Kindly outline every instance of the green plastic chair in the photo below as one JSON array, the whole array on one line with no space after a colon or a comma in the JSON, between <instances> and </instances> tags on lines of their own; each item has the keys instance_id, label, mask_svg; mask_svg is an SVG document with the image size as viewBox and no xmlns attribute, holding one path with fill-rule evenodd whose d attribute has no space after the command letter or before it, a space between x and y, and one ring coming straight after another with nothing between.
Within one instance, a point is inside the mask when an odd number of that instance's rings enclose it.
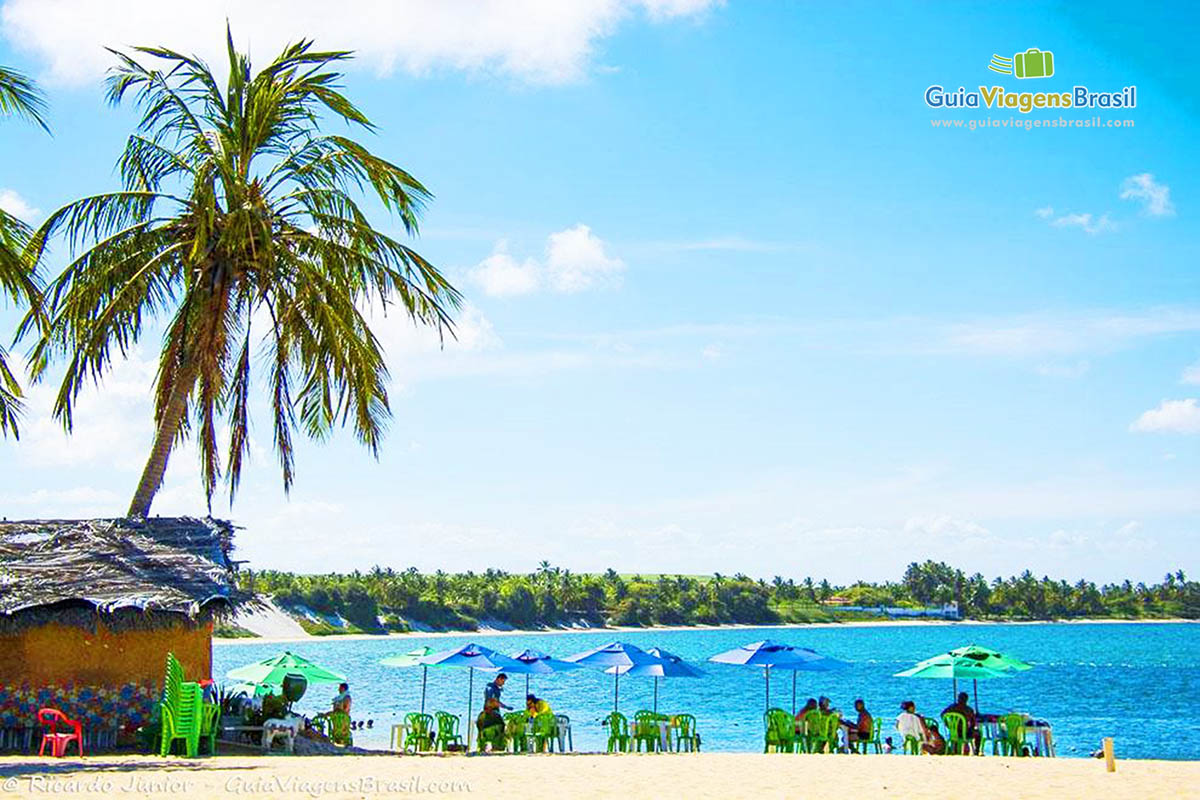
<instances>
[{"instance_id":1,"label":"green plastic chair","mask_svg":"<svg viewBox=\"0 0 1200 800\"><path fill-rule=\"evenodd\" d=\"M779 708L770 708L763 716L765 732L764 741L764 753L771 752L773 747L775 752L796 752L797 739L795 729L795 720L788 712Z\"/></svg>"},{"instance_id":2,"label":"green plastic chair","mask_svg":"<svg viewBox=\"0 0 1200 800\"><path fill-rule=\"evenodd\" d=\"M511 712L504 715L505 723L504 731L507 739L509 749L515 753L521 753L529 751L529 744L527 734L527 715L523 712Z\"/></svg>"},{"instance_id":3,"label":"green plastic chair","mask_svg":"<svg viewBox=\"0 0 1200 800\"><path fill-rule=\"evenodd\" d=\"M202 698L201 715L200 744L207 746L208 754L216 755L216 743L217 735L220 731L221 713L221 708L219 704L205 702Z\"/></svg>"},{"instance_id":4,"label":"green plastic chair","mask_svg":"<svg viewBox=\"0 0 1200 800\"><path fill-rule=\"evenodd\" d=\"M903 751L905 754L920 755L923 753L921 742L917 737L910 735L906 735L904 738Z\"/></svg>"},{"instance_id":5,"label":"green plastic chair","mask_svg":"<svg viewBox=\"0 0 1200 800\"><path fill-rule=\"evenodd\" d=\"M437 725L436 748L447 753L447 748L452 745L462 745L462 738L459 732L460 721L457 716L443 711L437 711L435 715Z\"/></svg>"},{"instance_id":6,"label":"green plastic chair","mask_svg":"<svg viewBox=\"0 0 1200 800\"><path fill-rule=\"evenodd\" d=\"M947 712L941 715L948 734L947 749L947 754L956 755L967 755L974 753L974 744L968 736L968 725L966 717L962 714L957 712Z\"/></svg>"},{"instance_id":7,"label":"green plastic chair","mask_svg":"<svg viewBox=\"0 0 1200 800\"><path fill-rule=\"evenodd\" d=\"M607 744L607 752L630 752L630 737L629 724L627 718L615 710L605 718L604 723L609 727L609 736Z\"/></svg>"},{"instance_id":8,"label":"green plastic chair","mask_svg":"<svg viewBox=\"0 0 1200 800\"><path fill-rule=\"evenodd\" d=\"M345 747L352 746L351 719L347 712L339 710L323 713L314 717L314 722L320 726L321 730L333 744Z\"/></svg>"},{"instance_id":9,"label":"green plastic chair","mask_svg":"<svg viewBox=\"0 0 1200 800\"><path fill-rule=\"evenodd\" d=\"M798 734L797 751L805 753L815 753L820 751L824 738L824 714L817 709L813 709L806 714L799 725L800 729Z\"/></svg>"},{"instance_id":10,"label":"green plastic chair","mask_svg":"<svg viewBox=\"0 0 1200 800\"><path fill-rule=\"evenodd\" d=\"M882 720L874 716L872 724L872 730L870 738L866 739L859 739L854 742L851 749L856 753L865 754L869 753L869 749L873 747L876 754L882 754Z\"/></svg>"},{"instance_id":11,"label":"green plastic chair","mask_svg":"<svg viewBox=\"0 0 1200 800\"><path fill-rule=\"evenodd\" d=\"M485 752L486 745L491 745L491 752L504 752L507 747L507 724L493 724L480 729L476 745L479 753Z\"/></svg>"},{"instance_id":12,"label":"green plastic chair","mask_svg":"<svg viewBox=\"0 0 1200 800\"><path fill-rule=\"evenodd\" d=\"M536 715L533 719L533 744L536 752L553 752L554 746L557 741L557 720L553 712L544 712Z\"/></svg>"},{"instance_id":13,"label":"green plastic chair","mask_svg":"<svg viewBox=\"0 0 1200 800\"><path fill-rule=\"evenodd\" d=\"M821 715L821 725L817 752L838 753L840 748L841 715L838 711Z\"/></svg>"},{"instance_id":14,"label":"green plastic chair","mask_svg":"<svg viewBox=\"0 0 1200 800\"><path fill-rule=\"evenodd\" d=\"M413 712L406 714L404 720L405 736L403 746L404 752L428 752L434 750L434 737L433 733L435 721L431 715L423 713Z\"/></svg>"},{"instance_id":15,"label":"green plastic chair","mask_svg":"<svg viewBox=\"0 0 1200 800\"><path fill-rule=\"evenodd\" d=\"M186 757L197 757L199 750L199 743L203 721L203 692L198 683L184 681L182 667L173 654L168 652L166 662L163 695L159 704L161 724L160 757L169 755L175 742L182 740Z\"/></svg>"},{"instance_id":16,"label":"green plastic chair","mask_svg":"<svg viewBox=\"0 0 1200 800\"><path fill-rule=\"evenodd\" d=\"M674 734L675 752L698 752L700 748L700 738L696 729L696 720L694 716L689 714L676 714L671 719L672 727Z\"/></svg>"},{"instance_id":17,"label":"green plastic chair","mask_svg":"<svg viewBox=\"0 0 1200 800\"><path fill-rule=\"evenodd\" d=\"M1002 717L999 721L1001 736L1001 749L1003 755L1021 757L1029 754L1026 736L1027 731L1023 714L1012 713Z\"/></svg>"},{"instance_id":18,"label":"green plastic chair","mask_svg":"<svg viewBox=\"0 0 1200 800\"><path fill-rule=\"evenodd\" d=\"M643 749L647 752L653 752L661 749L661 734L659 723L662 718L657 713L647 710L640 710L634 714L633 733L633 750L641 753Z\"/></svg>"}]
</instances>

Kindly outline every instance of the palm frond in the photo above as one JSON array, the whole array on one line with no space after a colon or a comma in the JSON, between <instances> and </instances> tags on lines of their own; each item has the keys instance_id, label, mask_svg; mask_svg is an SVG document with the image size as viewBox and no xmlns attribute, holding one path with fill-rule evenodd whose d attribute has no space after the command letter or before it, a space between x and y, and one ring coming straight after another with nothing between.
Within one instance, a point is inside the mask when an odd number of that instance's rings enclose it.
<instances>
[{"instance_id":1,"label":"palm frond","mask_svg":"<svg viewBox=\"0 0 1200 800\"><path fill-rule=\"evenodd\" d=\"M33 81L21 73L10 68L0 67L0 116L17 116L33 122L49 133L49 128L45 120L47 107L44 94Z\"/></svg>"}]
</instances>

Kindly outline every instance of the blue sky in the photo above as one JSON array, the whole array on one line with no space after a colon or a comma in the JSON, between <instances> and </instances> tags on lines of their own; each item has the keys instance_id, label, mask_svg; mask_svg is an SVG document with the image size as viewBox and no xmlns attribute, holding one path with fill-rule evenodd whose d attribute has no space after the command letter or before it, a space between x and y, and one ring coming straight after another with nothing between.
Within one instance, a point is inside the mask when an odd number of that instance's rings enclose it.
<instances>
[{"instance_id":1,"label":"blue sky","mask_svg":"<svg viewBox=\"0 0 1200 800\"><path fill-rule=\"evenodd\" d=\"M445 347L395 317L379 321L392 370L394 421L378 464L347 435L302 449L291 499L284 498L262 415L259 447L231 516L244 527L238 548L253 565L313 570L415 565L424 569L530 568L543 558L573 569L894 579L908 561L935 557L990 576L1028 568L1058 577L1159 579L1168 568L1198 572L1200 339L1196 62L1188 37L1198 14L1182 4L1094 4L1083 11L1037 4L810 5L663 0L562 3L346 3L335 19L323 3L295 2L283 18L270 5L123 3L103 14L82 1L5 0L0 7L0 62L39 76L50 94L53 138L11 121L0 126L0 203L34 220L74 197L116 186L113 164L133 121L132 110L105 107L98 80L108 62L100 45L156 43L215 56L225 16L260 61L290 37L313 35L321 46L359 51L346 86L381 129L367 143L418 175L435 192L417 247L451 274L467 295L457 341ZM147 448L156 339L152 338L81 404L78 431L68 440L47 415L50 386L34 387L22 441L2 441L0 505L8 518L118 514L125 508ZM1022 118L1009 110L933 111L922 100L929 84L1034 91L1137 89L1137 109L1030 113L1029 118L1133 119L1133 128L934 129L931 119ZM193 451L177 452L156 512L203 512ZM1024 81L987 71L988 59L1033 48L1054 51L1056 76Z\"/></svg>"}]
</instances>

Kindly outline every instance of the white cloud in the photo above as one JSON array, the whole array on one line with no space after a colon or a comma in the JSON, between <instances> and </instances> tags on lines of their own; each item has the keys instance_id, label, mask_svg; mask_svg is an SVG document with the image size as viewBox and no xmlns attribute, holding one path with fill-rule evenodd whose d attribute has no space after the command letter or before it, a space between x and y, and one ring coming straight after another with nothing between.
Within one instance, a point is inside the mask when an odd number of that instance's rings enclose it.
<instances>
[{"instance_id":1,"label":"white cloud","mask_svg":"<svg viewBox=\"0 0 1200 800\"><path fill-rule=\"evenodd\" d=\"M684 18L699 18L720 0L392 0L344 0L333 13L325 0L211 0L197 4L174 0L7 0L0 11L4 38L44 60L50 81L77 84L97 80L114 60L103 48L156 44L199 55L218 65L224 58L224 26L230 20L238 44L250 44L259 63L287 43L316 35L318 47L355 50L362 64L384 76L398 70L417 75L448 69L473 73L500 74L535 83L556 84L577 80L586 74L598 42L614 33L622 23L640 15L658 23Z\"/></svg>"},{"instance_id":2,"label":"white cloud","mask_svg":"<svg viewBox=\"0 0 1200 800\"><path fill-rule=\"evenodd\" d=\"M914 517L907 519L903 526L903 533L907 536L915 534L923 537L946 537L956 539L977 539L991 536L991 532L981 525L972 521L960 519L949 515L942 514Z\"/></svg>"},{"instance_id":3,"label":"white cloud","mask_svg":"<svg viewBox=\"0 0 1200 800\"><path fill-rule=\"evenodd\" d=\"M1081 377L1089 371L1090 367L1090 363L1086 360L1082 360L1077 362L1064 364L1049 363L1039 365L1036 369L1037 374L1047 377L1072 379Z\"/></svg>"},{"instance_id":4,"label":"white cloud","mask_svg":"<svg viewBox=\"0 0 1200 800\"><path fill-rule=\"evenodd\" d=\"M577 293L588 289L619 286L625 266L623 260L608 255L605 243L585 224L578 224L573 227L548 235L543 260L529 258L519 261L508 253L507 242L498 242L490 256L468 272L468 278L490 296L512 296L529 294L543 287L561 293Z\"/></svg>"},{"instance_id":5,"label":"white cloud","mask_svg":"<svg viewBox=\"0 0 1200 800\"><path fill-rule=\"evenodd\" d=\"M1113 230L1115 226L1110 219L1108 213L1096 218L1090 213L1068 213L1055 218L1049 223L1055 227L1077 227L1091 235Z\"/></svg>"},{"instance_id":6,"label":"white cloud","mask_svg":"<svg viewBox=\"0 0 1200 800\"><path fill-rule=\"evenodd\" d=\"M1199 434L1200 430L1200 408L1195 397L1178 400L1163 400L1157 408L1146 411L1132 424L1130 430L1137 432Z\"/></svg>"},{"instance_id":7,"label":"white cloud","mask_svg":"<svg viewBox=\"0 0 1200 800\"><path fill-rule=\"evenodd\" d=\"M1200 385L1200 362L1186 367L1183 372L1180 379L1182 383L1190 385Z\"/></svg>"},{"instance_id":8,"label":"white cloud","mask_svg":"<svg viewBox=\"0 0 1200 800\"><path fill-rule=\"evenodd\" d=\"M1039 218L1048 219L1052 217L1054 213L1054 209L1050 205L1042 208L1037 209L1035 213Z\"/></svg>"},{"instance_id":9,"label":"white cloud","mask_svg":"<svg viewBox=\"0 0 1200 800\"><path fill-rule=\"evenodd\" d=\"M702 348L701 355L704 359L711 361L717 360L723 357L724 351L720 345L715 344L711 344Z\"/></svg>"},{"instance_id":10,"label":"white cloud","mask_svg":"<svg viewBox=\"0 0 1200 800\"><path fill-rule=\"evenodd\" d=\"M1170 190L1167 185L1156 182L1152 173L1142 173L1126 178L1122 184L1121 199L1138 201L1142 203L1144 213L1148 216L1157 217L1172 216L1176 213L1169 196Z\"/></svg>"},{"instance_id":11,"label":"white cloud","mask_svg":"<svg viewBox=\"0 0 1200 800\"><path fill-rule=\"evenodd\" d=\"M19 194L14 190L6 188L0 188L0 208L29 224L33 224L41 214L40 210L31 205Z\"/></svg>"},{"instance_id":12,"label":"white cloud","mask_svg":"<svg viewBox=\"0 0 1200 800\"><path fill-rule=\"evenodd\" d=\"M574 293L595 287L619 285L625 266L620 259L610 257L606 252L604 242L596 237L587 225L579 224L571 228L551 235L548 240L546 265L549 282L558 292Z\"/></svg>"},{"instance_id":13,"label":"white cloud","mask_svg":"<svg viewBox=\"0 0 1200 800\"><path fill-rule=\"evenodd\" d=\"M478 285L487 295L500 297L524 295L536 291L541 281L540 276L541 267L535 260L529 259L519 262L506 252L506 244L502 242L497 245L496 250L469 273L469 278Z\"/></svg>"},{"instance_id":14,"label":"white cloud","mask_svg":"<svg viewBox=\"0 0 1200 800\"><path fill-rule=\"evenodd\" d=\"M805 249L806 245L799 242L778 241L753 239L738 235L728 235L696 240L655 242L651 245L657 249L682 252L733 252L756 253L776 253L795 252Z\"/></svg>"}]
</instances>

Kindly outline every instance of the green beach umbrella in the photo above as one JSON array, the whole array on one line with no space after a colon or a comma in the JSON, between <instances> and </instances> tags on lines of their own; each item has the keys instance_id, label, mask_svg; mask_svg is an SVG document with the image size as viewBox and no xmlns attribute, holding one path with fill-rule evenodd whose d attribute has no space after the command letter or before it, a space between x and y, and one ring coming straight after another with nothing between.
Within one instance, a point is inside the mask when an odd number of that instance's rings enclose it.
<instances>
[{"instance_id":1,"label":"green beach umbrella","mask_svg":"<svg viewBox=\"0 0 1200 800\"><path fill-rule=\"evenodd\" d=\"M948 651L947 655L970 659L988 668L1004 671L1023 671L1032 669L1032 665L1010 656L976 645L972 644L967 646Z\"/></svg>"},{"instance_id":2,"label":"green beach umbrella","mask_svg":"<svg viewBox=\"0 0 1200 800\"><path fill-rule=\"evenodd\" d=\"M435 652L433 648L428 646L422 646L403 654L393 656L383 659L379 663L384 666L404 668L418 666L422 666L422 677L420 713L424 714L425 710L428 665L421 662L423 658Z\"/></svg>"},{"instance_id":3,"label":"green beach umbrella","mask_svg":"<svg viewBox=\"0 0 1200 800\"><path fill-rule=\"evenodd\" d=\"M288 675L299 675L305 678L308 683L340 683L346 681L346 677L295 654L286 651L267 659L230 670L227 674L228 678L246 683L272 685L282 685L284 677Z\"/></svg>"},{"instance_id":4,"label":"green beach umbrella","mask_svg":"<svg viewBox=\"0 0 1200 800\"><path fill-rule=\"evenodd\" d=\"M985 679L1013 677L1016 673L1030 669L1032 665L1018 659L972 644L924 660L909 669L896 673L895 677L912 678L949 679L953 681L953 693L957 698L957 679L973 680L976 713L978 713L978 680Z\"/></svg>"}]
</instances>

